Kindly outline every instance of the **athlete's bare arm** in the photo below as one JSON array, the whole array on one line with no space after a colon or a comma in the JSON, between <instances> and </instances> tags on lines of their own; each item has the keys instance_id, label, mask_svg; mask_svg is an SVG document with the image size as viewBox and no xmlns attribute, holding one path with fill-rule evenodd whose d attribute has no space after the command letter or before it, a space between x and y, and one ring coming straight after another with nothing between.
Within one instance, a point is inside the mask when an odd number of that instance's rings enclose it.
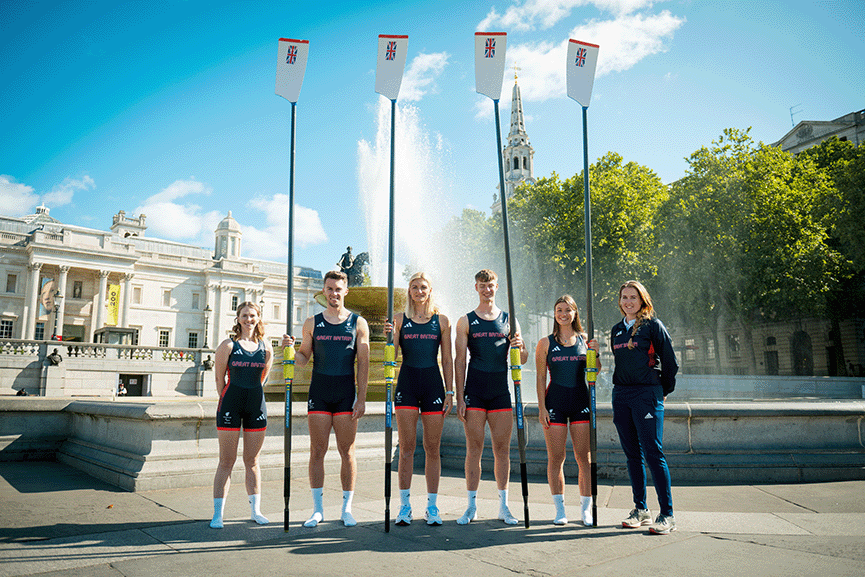
<instances>
[{"instance_id":1,"label":"athlete's bare arm","mask_svg":"<svg viewBox=\"0 0 865 577\"><path fill-rule=\"evenodd\" d=\"M456 393L457 414L461 421L465 422L465 417L466 407L464 399L464 390L467 366L468 342L469 328L467 316L462 316L458 321L456 328L454 370L454 381Z\"/></svg>"}]
</instances>

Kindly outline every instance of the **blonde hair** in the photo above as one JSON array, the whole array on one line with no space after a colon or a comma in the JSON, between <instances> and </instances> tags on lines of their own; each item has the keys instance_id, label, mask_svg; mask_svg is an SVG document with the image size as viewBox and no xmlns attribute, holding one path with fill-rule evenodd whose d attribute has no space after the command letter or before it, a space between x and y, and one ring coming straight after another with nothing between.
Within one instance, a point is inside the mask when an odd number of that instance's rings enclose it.
<instances>
[{"instance_id":1,"label":"blonde hair","mask_svg":"<svg viewBox=\"0 0 865 577\"><path fill-rule=\"evenodd\" d=\"M625 312L621 307L621 301L622 291L626 288L633 288L637 291L642 303L640 309L636 314L636 321L631 331L631 336L635 335L638 328L643 321L651 319L655 316L654 310L651 298L647 290L639 281L633 280L628 280L619 288L619 294L618 303L620 311L623 315L627 316Z\"/></svg>"},{"instance_id":2,"label":"blonde hair","mask_svg":"<svg viewBox=\"0 0 865 577\"><path fill-rule=\"evenodd\" d=\"M239 321L239 317L243 309L248 307L254 309L258 316L258 322L257 322L252 336L255 341L263 340L265 335L264 326L264 322L262 318L261 311L258 305L250 301L244 301L237 306L236 313L236 322L232 329L232 339L236 341L242 336L242 329Z\"/></svg>"},{"instance_id":3,"label":"blonde hair","mask_svg":"<svg viewBox=\"0 0 865 577\"><path fill-rule=\"evenodd\" d=\"M439 308L435 303L431 292L430 292L423 311L416 311L424 317L430 317L435 314L439 314ZM421 280L425 282L429 285L430 291L432 291L432 283L423 271L413 274L410 278L408 284L409 290L414 280ZM413 317L415 313L413 300L411 298L410 294L406 294L406 299L405 318L409 319Z\"/></svg>"}]
</instances>

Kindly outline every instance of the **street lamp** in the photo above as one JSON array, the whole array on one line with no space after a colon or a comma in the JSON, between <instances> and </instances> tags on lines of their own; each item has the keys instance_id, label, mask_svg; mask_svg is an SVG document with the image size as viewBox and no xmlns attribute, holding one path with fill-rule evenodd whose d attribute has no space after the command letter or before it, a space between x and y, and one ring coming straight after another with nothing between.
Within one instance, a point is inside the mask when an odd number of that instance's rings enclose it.
<instances>
[{"instance_id":1,"label":"street lamp","mask_svg":"<svg viewBox=\"0 0 865 577\"><path fill-rule=\"evenodd\" d=\"M208 332L209 314L212 310L210 306L206 305L203 311L205 315L204 320L204 348L209 348L208 339Z\"/></svg>"},{"instance_id":2,"label":"street lamp","mask_svg":"<svg viewBox=\"0 0 865 577\"><path fill-rule=\"evenodd\" d=\"M62 340L62 336L58 332L58 327L59 313L61 302L63 296L61 292L57 290L54 295L54 329L52 337L52 340Z\"/></svg>"}]
</instances>

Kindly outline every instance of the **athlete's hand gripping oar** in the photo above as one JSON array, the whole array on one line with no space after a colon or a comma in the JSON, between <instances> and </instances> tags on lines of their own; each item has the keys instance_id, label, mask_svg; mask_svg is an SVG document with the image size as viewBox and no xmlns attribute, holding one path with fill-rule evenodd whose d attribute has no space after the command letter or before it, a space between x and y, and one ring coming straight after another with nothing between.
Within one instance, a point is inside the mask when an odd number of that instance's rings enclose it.
<instances>
[{"instance_id":1,"label":"athlete's hand gripping oar","mask_svg":"<svg viewBox=\"0 0 865 577\"><path fill-rule=\"evenodd\" d=\"M521 352L519 347L512 347L510 350L510 367L512 379L514 384L517 428L518 441L520 460L521 480L522 492L524 504L524 511L525 527L529 528L530 522L528 500L528 490L526 460L526 436L524 418L524 412L521 395L521 371L520 354Z\"/></svg>"},{"instance_id":2,"label":"athlete's hand gripping oar","mask_svg":"<svg viewBox=\"0 0 865 577\"><path fill-rule=\"evenodd\" d=\"M391 100L391 135L388 258L388 285L387 314L388 322L393 322L394 279L395 173L395 133L396 103L404 70L407 53L408 35L379 35L375 91ZM384 369L386 384L385 447L385 532L389 532L390 519L391 474L392 462L392 387L395 369L395 348L393 344L393 331L389 331L385 351Z\"/></svg>"},{"instance_id":3,"label":"athlete's hand gripping oar","mask_svg":"<svg viewBox=\"0 0 865 577\"><path fill-rule=\"evenodd\" d=\"M278 44L278 56L275 93L291 102L290 153L288 217L287 283L286 334L292 336L293 280L294 192L295 132L296 105L302 85L308 54L309 41L280 38ZM291 420L292 386L294 374L294 346L288 346L283 349L284 358L283 370L286 392L285 405L284 454L284 531L288 533L289 525L290 474L292 424Z\"/></svg>"}]
</instances>

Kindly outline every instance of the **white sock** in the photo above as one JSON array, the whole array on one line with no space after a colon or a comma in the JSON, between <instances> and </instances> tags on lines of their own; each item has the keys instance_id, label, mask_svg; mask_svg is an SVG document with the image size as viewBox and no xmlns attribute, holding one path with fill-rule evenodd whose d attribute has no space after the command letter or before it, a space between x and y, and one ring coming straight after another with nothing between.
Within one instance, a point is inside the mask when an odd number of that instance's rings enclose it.
<instances>
[{"instance_id":1,"label":"white sock","mask_svg":"<svg viewBox=\"0 0 865 577\"><path fill-rule=\"evenodd\" d=\"M476 504L477 490L472 491L467 491L468 501L468 505L465 512L457 521L458 524L465 525L469 523L477 518L477 508Z\"/></svg>"},{"instance_id":2,"label":"white sock","mask_svg":"<svg viewBox=\"0 0 865 577\"><path fill-rule=\"evenodd\" d=\"M260 507L260 494L253 494L248 496L251 507L251 519L260 524L268 524L269 520L261 514Z\"/></svg>"},{"instance_id":3,"label":"white sock","mask_svg":"<svg viewBox=\"0 0 865 577\"><path fill-rule=\"evenodd\" d=\"M556 510L555 517L553 523L556 525L563 525L567 524L567 520L565 511L564 498L564 494L553 495L553 499L555 506Z\"/></svg>"},{"instance_id":4,"label":"white sock","mask_svg":"<svg viewBox=\"0 0 865 577\"><path fill-rule=\"evenodd\" d=\"M219 529L223 528L223 518L224 506L225 502L224 498L214 498L214 514L211 522L210 523L210 527L215 529Z\"/></svg>"},{"instance_id":5,"label":"white sock","mask_svg":"<svg viewBox=\"0 0 865 577\"><path fill-rule=\"evenodd\" d=\"M499 519L504 521L507 525L514 525L518 523L518 521L510 512L507 504L508 498L508 489L498 490L499 493L500 503Z\"/></svg>"},{"instance_id":6,"label":"white sock","mask_svg":"<svg viewBox=\"0 0 865 577\"><path fill-rule=\"evenodd\" d=\"M319 522L323 521L323 487L319 488L312 488L311 491L313 500L314 510L312 516L304 523L304 527L309 527L307 528L315 527Z\"/></svg>"},{"instance_id":7,"label":"white sock","mask_svg":"<svg viewBox=\"0 0 865 577\"><path fill-rule=\"evenodd\" d=\"M410 489L400 489L400 496L401 506L406 507L411 507L410 500Z\"/></svg>"},{"instance_id":8,"label":"white sock","mask_svg":"<svg viewBox=\"0 0 865 577\"><path fill-rule=\"evenodd\" d=\"M428 499L427 508L429 509L433 507L437 507L437 493L428 493Z\"/></svg>"},{"instance_id":9,"label":"white sock","mask_svg":"<svg viewBox=\"0 0 865 577\"><path fill-rule=\"evenodd\" d=\"M592 511L592 496L581 496L581 513L583 524L586 526L594 526Z\"/></svg>"},{"instance_id":10,"label":"white sock","mask_svg":"<svg viewBox=\"0 0 865 577\"><path fill-rule=\"evenodd\" d=\"M341 517L344 525L348 527L355 526L357 523L352 515L351 510L354 491L347 491L343 490L343 504Z\"/></svg>"}]
</instances>

